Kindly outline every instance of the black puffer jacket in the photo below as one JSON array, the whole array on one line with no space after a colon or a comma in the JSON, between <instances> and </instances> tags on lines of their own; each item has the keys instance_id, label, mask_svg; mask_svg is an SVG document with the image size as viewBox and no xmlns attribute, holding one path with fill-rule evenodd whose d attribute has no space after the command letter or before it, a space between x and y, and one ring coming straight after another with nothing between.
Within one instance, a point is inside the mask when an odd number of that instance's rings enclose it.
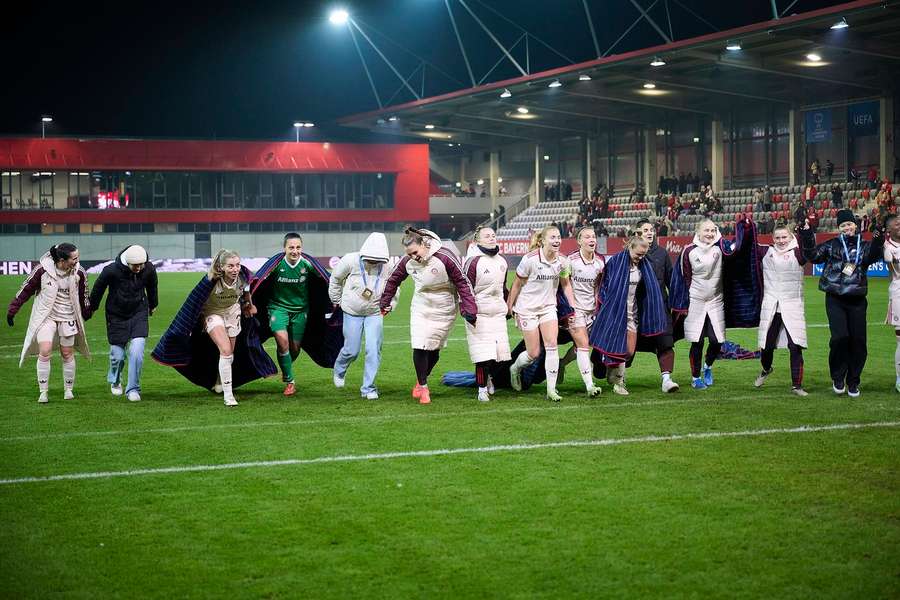
<instances>
[{"instance_id":1,"label":"black puffer jacket","mask_svg":"<svg viewBox=\"0 0 900 600\"><path fill-rule=\"evenodd\" d=\"M668 285L671 279L672 271L672 264L671 259L667 250L663 248L654 240L647 253L645 259L649 260L653 271L658 281L666 306L668 306Z\"/></svg>"},{"instance_id":2,"label":"black puffer jacket","mask_svg":"<svg viewBox=\"0 0 900 600\"><path fill-rule=\"evenodd\" d=\"M861 248L857 249L857 236L846 237L841 235L816 245L814 233L810 230L800 230L803 254L807 261L816 264L823 264L823 272L819 281L819 289L827 293L842 296L864 297L867 293L867 268L882 258L884 238L880 231L876 231L871 242L860 241ZM856 262L857 251L861 252L858 266L851 275L844 275L843 270L846 260L841 239L844 238L849 255L850 262Z\"/></svg>"},{"instance_id":3,"label":"black puffer jacket","mask_svg":"<svg viewBox=\"0 0 900 600\"><path fill-rule=\"evenodd\" d=\"M98 307L105 292L109 288L105 309L108 320L127 320L141 314L146 315L158 306L158 278L153 264L148 260L143 270L138 273L132 272L129 266L123 263L122 258L123 249L116 257L114 261L106 266L93 286L90 296L91 306Z\"/></svg>"}]
</instances>

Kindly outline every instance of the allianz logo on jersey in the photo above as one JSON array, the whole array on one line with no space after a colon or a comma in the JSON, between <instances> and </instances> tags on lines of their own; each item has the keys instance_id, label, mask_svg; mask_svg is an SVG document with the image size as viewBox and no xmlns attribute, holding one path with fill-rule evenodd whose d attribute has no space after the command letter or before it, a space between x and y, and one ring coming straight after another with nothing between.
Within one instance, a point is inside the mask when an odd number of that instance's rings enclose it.
<instances>
[{"instance_id":1,"label":"allianz logo on jersey","mask_svg":"<svg viewBox=\"0 0 900 600\"><path fill-rule=\"evenodd\" d=\"M889 277L890 275L889 269L882 259L868 266L867 273L867 277ZM813 276L821 276L823 272L823 264L814 264L812 272Z\"/></svg>"}]
</instances>

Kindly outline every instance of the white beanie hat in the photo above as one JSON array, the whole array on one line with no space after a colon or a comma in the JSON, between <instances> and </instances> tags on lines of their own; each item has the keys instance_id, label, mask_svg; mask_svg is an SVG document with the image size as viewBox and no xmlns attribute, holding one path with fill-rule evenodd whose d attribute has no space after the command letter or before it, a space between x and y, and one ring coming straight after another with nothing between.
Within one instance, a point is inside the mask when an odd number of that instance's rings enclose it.
<instances>
[{"instance_id":1,"label":"white beanie hat","mask_svg":"<svg viewBox=\"0 0 900 600\"><path fill-rule=\"evenodd\" d=\"M128 265L133 265L142 264L147 262L147 253L145 249L139 245L132 245L123 252L123 262Z\"/></svg>"}]
</instances>

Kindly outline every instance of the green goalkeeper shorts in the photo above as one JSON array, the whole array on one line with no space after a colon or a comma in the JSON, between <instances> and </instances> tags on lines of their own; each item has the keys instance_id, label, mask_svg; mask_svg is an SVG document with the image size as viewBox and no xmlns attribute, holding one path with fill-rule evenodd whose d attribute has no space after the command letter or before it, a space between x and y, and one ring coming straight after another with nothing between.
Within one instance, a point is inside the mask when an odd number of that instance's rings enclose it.
<instances>
[{"instance_id":1,"label":"green goalkeeper shorts","mask_svg":"<svg viewBox=\"0 0 900 600\"><path fill-rule=\"evenodd\" d=\"M298 343L302 342L307 320L307 312L292 312L279 308L270 308L269 313L269 318L270 328L273 332L286 331L291 341Z\"/></svg>"}]
</instances>

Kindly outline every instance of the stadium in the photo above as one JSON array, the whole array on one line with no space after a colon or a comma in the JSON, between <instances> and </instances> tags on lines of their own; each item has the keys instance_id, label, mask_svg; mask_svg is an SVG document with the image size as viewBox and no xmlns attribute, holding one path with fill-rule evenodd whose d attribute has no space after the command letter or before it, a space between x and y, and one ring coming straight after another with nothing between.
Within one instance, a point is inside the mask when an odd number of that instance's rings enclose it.
<instances>
[{"instance_id":1,"label":"stadium","mask_svg":"<svg viewBox=\"0 0 900 600\"><path fill-rule=\"evenodd\" d=\"M347 104L306 110L278 136L264 129L266 107L242 124L251 135L196 135L189 114L174 133L75 134L74 110L37 113L24 125L12 98L0 134L0 287L9 306L2 335L0 502L5 517L0 579L8 597L811 597L897 597L900 593L900 297L900 143L897 138L900 1L862 0L842 3L772 0L718 22L709 3L631 0L519 11L512 3L449 0L425 8L405 6L396 28L352 7L314 7L330 17L300 18L342 50L341 74L326 82ZM432 52L415 52L411 29L431 38ZM670 269L656 284L649 257L654 252ZM337 71L325 48L304 61ZM440 15L441 43L422 15ZM553 29L561 21L586 50ZM716 298L694 294L709 278ZM772 266L795 258L788 275ZM539 303L550 288L551 317Z\"/></svg>"}]
</instances>

